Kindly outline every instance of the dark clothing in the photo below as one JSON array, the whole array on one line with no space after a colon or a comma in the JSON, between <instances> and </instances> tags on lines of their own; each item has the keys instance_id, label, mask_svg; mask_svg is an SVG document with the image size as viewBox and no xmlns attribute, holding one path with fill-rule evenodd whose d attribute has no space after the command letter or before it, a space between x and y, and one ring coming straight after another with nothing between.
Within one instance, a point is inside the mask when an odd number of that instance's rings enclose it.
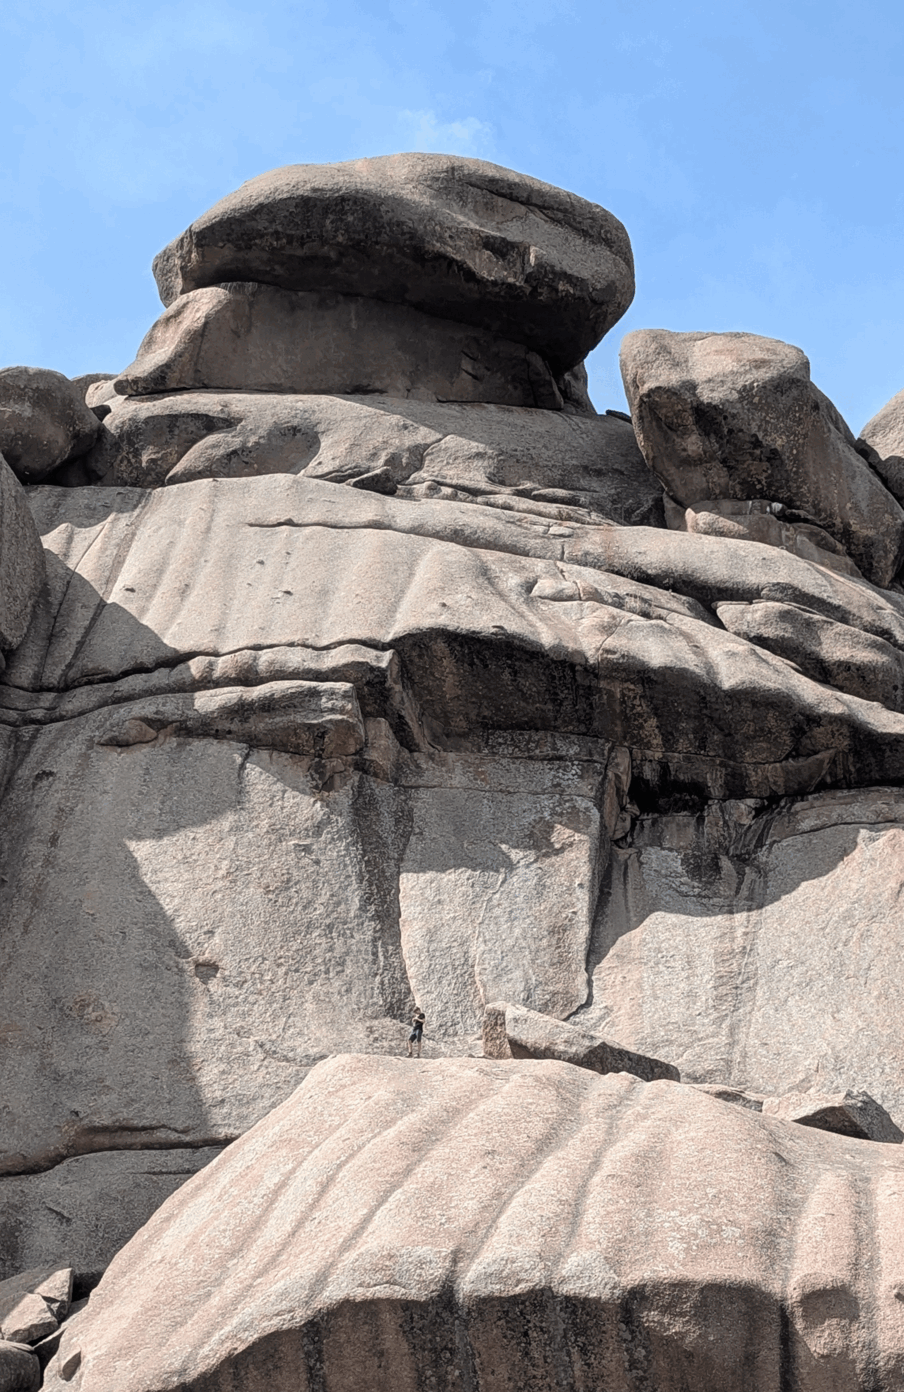
<instances>
[{"instance_id":1,"label":"dark clothing","mask_svg":"<svg viewBox=\"0 0 904 1392\"><path fill-rule=\"evenodd\" d=\"M423 1013L419 1011L415 1015L412 1022L412 1029L409 1038L409 1043L421 1042L425 1021L425 1017Z\"/></svg>"}]
</instances>

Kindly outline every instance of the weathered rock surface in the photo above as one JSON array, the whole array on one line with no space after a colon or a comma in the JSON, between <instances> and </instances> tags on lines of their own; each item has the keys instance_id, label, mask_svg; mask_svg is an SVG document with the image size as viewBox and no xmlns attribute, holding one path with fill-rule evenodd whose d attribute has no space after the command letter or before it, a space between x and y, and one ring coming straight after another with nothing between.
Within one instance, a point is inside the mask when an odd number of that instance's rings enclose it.
<instances>
[{"instance_id":1,"label":"weathered rock surface","mask_svg":"<svg viewBox=\"0 0 904 1392\"><path fill-rule=\"evenodd\" d=\"M28 483L40 480L65 461L78 458L90 449L98 430L98 421L85 404L84 395L74 383L60 373L45 369L26 367L0 368L0 452L18 477Z\"/></svg>"},{"instance_id":2,"label":"weathered rock surface","mask_svg":"<svg viewBox=\"0 0 904 1392\"><path fill-rule=\"evenodd\" d=\"M904 1134L887 1113L867 1092L846 1090L833 1095L816 1092L801 1092L764 1100L762 1108L763 1114L843 1135L880 1142L900 1144L904 1139Z\"/></svg>"},{"instance_id":3,"label":"weathered rock surface","mask_svg":"<svg viewBox=\"0 0 904 1392\"><path fill-rule=\"evenodd\" d=\"M0 1337L7 1341L31 1344L54 1332L68 1311L72 1293L73 1274L71 1268L52 1264L48 1267L28 1270L0 1282Z\"/></svg>"},{"instance_id":4,"label":"weathered rock surface","mask_svg":"<svg viewBox=\"0 0 904 1392\"><path fill-rule=\"evenodd\" d=\"M839 1068L838 1084L866 1088L899 1117L898 1004L879 990L874 961L893 961L899 948L881 884L852 879L847 803L826 803L825 877L839 877L826 901L819 876L782 869L787 841L773 798L904 774L901 715L828 686L721 625L720 605L787 604L900 650L904 616L897 597L774 548L717 537L573 522L455 502L381 496L312 478L200 480L160 491L40 488L30 495L48 550L48 589L0 687L0 710L9 771L3 808L12 828L0 870L4 921L0 1001L18 1025L0 1065L5 1172L41 1169L70 1154L140 1145L207 1145L231 1140L289 1093L315 1061L338 1050L401 1050L415 999L428 1012L427 1054L477 1052L485 1003L501 999L574 1022L637 1053L670 1060L692 1079L781 1094ZM820 978L796 927L770 928L776 898L820 931L840 961L833 978ZM849 931L837 914L842 879L884 924L845 965ZM713 797L771 800L729 809L723 831L731 875L713 884ZM848 971L848 1014L829 1000L802 1025L795 991L816 1000ZM655 943L650 988L629 949L649 933ZM688 963L673 979L661 975L681 944ZM683 819L651 815L662 804L692 807ZM854 823L875 818L866 792Z\"/></svg>"},{"instance_id":5,"label":"weathered rock surface","mask_svg":"<svg viewBox=\"0 0 904 1392\"><path fill-rule=\"evenodd\" d=\"M625 1072L646 1081L663 1080L680 1081L679 1071L667 1063L628 1051L585 1030L549 1016L516 1005L493 1004L485 1012L483 1033L484 1057L504 1058L554 1059L600 1073ZM503 1016L500 1022L492 1017L499 1013Z\"/></svg>"},{"instance_id":6,"label":"weathered rock surface","mask_svg":"<svg viewBox=\"0 0 904 1392\"><path fill-rule=\"evenodd\" d=\"M35 1392L41 1386L41 1366L38 1359L28 1345L4 1340L0 1340L0 1392Z\"/></svg>"},{"instance_id":7,"label":"weathered rock surface","mask_svg":"<svg viewBox=\"0 0 904 1392\"><path fill-rule=\"evenodd\" d=\"M800 350L779 341L746 334L671 333L663 330L642 330L626 335L621 348L622 373L636 433L645 458L675 499L687 508L704 499L772 500L807 512L841 544L866 577L881 586L891 583L904 557L904 511L854 447L853 436L829 401L810 382L808 360Z\"/></svg>"},{"instance_id":8,"label":"weathered rock surface","mask_svg":"<svg viewBox=\"0 0 904 1392\"><path fill-rule=\"evenodd\" d=\"M187 392L146 399L117 399L87 464L104 483L144 487L215 477L250 477L273 473L300 474L425 501L447 499L535 511L553 520L593 520L567 508L580 509L626 524L662 525L662 487L643 461L630 424L608 417L577 418L559 413L484 405L436 404L410 400L238 393Z\"/></svg>"},{"instance_id":9,"label":"weathered rock surface","mask_svg":"<svg viewBox=\"0 0 904 1392\"><path fill-rule=\"evenodd\" d=\"M896 787L824 792L787 804L713 803L682 812L648 813L636 819L630 838L612 850L599 901L588 963L593 975L592 1002L571 1020L637 1051L667 1058L680 1068L683 1081L712 1082L771 1097L800 1092L868 1091L899 1125L904 1117L899 1022L904 1005L904 988L897 965L904 950L899 898L904 871L904 796Z\"/></svg>"},{"instance_id":10,"label":"weathered rock surface","mask_svg":"<svg viewBox=\"0 0 904 1392\"><path fill-rule=\"evenodd\" d=\"M289 291L266 285L244 282L201 289L179 297L152 327L140 345L135 362L116 379L115 390L126 397L178 390L208 389L303 393L382 394L400 398L461 402L483 402L561 410L564 402L548 367L536 352L466 324L460 324L375 299L313 291Z\"/></svg>"},{"instance_id":11,"label":"weathered rock surface","mask_svg":"<svg viewBox=\"0 0 904 1392\"><path fill-rule=\"evenodd\" d=\"M44 555L38 531L23 488L0 455L0 653L15 648L24 636L45 577Z\"/></svg>"},{"instance_id":12,"label":"weathered rock surface","mask_svg":"<svg viewBox=\"0 0 904 1392\"><path fill-rule=\"evenodd\" d=\"M291 1099L174 1195L115 1260L47 1370L46 1388L158 1390L250 1386L459 1388L464 1374L477 1392L558 1386L675 1392L774 1392L863 1392L898 1388L904 1368L900 1205L904 1174L899 1152L765 1118L669 1082L646 1084L622 1074L601 1077L557 1062L461 1060L420 1061L343 1057L323 1064Z\"/></svg>"},{"instance_id":13,"label":"weathered rock surface","mask_svg":"<svg viewBox=\"0 0 904 1392\"><path fill-rule=\"evenodd\" d=\"M759 500L712 499L700 500L686 510L665 494L664 502L667 525L675 530L752 541L777 547L846 575L860 577L860 571L845 554L842 547L824 528L799 520L800 514L782 504Z\"/></svg>"},{"instance_id":14,"label":"weathered rock surface","mask_svg":"<svg viewBox=\"0 0 904 1392\"><path fill-rule=\"evenodd\" d=\"M41 1174L7 1176L0 1179L0 1282L24 1270L50 1266L64 1258L73 1270L76 1292L93 1287L114 1256L176 1189L220 1153L219 1148L111 1151L74 1157Z\"/></svg>"},{"instance_id":15,"label":"weathered rock surface","mask_svg":"<svg viewBox=\"0 0 904 1392\"><path fill-rule=\"evenodd\" d=\"M338 292L406 305L438 317L471 324L532 349L548 360L557 374L577 365L629 307L634 291L633 261L627 233L618 219L599 206L550 185L486 162L445 155L407 154L328 165L294 165L274 170L242 185L198 219L155 259L154 271L164 305L189 291L233 281L253 281L293 290Z\"/></svg>"},{"instance_id":16,"label":"weathered rock surface","mask_svg":"<svg viewBox=\"0 0 904 1392\"><path fill-rule=\"evenodd\" d=\"M904 391L896 394L862 429L858 446L894 497L900 502L904 499Z\"/></svg>"}]
</instances>

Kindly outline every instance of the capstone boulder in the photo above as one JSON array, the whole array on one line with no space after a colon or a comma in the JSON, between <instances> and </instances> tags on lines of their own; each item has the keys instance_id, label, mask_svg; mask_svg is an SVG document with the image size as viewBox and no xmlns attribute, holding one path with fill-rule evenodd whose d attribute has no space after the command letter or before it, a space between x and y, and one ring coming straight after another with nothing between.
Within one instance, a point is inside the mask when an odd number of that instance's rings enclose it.
<instances>
[{"instance_id":1,"label":"capstone boulder","mask_svg":"<svg viewBox=\"0 0 904 1392\"><path fill-rule=\"evenodd\" d=\"M617 218L599 206L540 181L482 161L435 154L406 154L327 165L291 165L251 179L199 218L155 259L154 272L164 305L193 290L234 281L251 281L297 290L357 295L410 307L442 319L469 324L538 352L558 375L579 363L628 308L634 293L633 259L627 233Z\"/></svg>"}]
</instances>

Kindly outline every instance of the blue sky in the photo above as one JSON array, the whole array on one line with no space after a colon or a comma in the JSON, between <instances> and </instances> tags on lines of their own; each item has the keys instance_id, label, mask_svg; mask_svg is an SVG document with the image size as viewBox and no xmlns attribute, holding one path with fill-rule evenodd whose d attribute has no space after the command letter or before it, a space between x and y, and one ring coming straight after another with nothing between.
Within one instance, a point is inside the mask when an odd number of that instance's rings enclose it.
<instances>
[{"instance_id":1,"label":"blue sky","mask_svg":"<svg viewBox=\"0 0 904 1392\"><path fill-rule=\"evenodd\" d=\"M904 13L894 0L777 0L663 3L659 0L441 0L319 0L298 4L187 0L148 4L3 0L0 17L4 78L0 99L0 363L29 363L67 372L120 370L161 308L150 273L151 257L196 216L245 179L282 163L338 160L410 149L450 151L487 158L569 188L611 209L627 226L635 251L638 290L633 307L590 358L591 390L598 409L623 404L617 365L618 342L628 328L743 329L789 340L808 352L815 381L834 399L855 430L904 384L901 131L904 100Z\"/></svg>"}]
</instances>

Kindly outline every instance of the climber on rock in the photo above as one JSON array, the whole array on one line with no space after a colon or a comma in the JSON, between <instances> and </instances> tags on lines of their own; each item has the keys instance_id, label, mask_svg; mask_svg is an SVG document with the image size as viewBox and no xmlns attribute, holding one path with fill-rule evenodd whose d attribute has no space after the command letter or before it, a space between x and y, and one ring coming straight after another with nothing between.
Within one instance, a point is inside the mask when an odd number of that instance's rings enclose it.
<instances>
[{"instance_id":1,"label":"climber on rock","mask_svg":"<svg viewBox=\"0 0 904 1392\"><path fill-rule=\"evenodd\" d=\"M412 1046L416 1043L417 1049L417 1057L421 1057L422 1040L423 1030L425 1023L425 1013L418 1007L416 1007L412 1021L412 1028L408 1038L408 1056L412 1058L413 1054Z\"/></svg>"}]
</instances>

